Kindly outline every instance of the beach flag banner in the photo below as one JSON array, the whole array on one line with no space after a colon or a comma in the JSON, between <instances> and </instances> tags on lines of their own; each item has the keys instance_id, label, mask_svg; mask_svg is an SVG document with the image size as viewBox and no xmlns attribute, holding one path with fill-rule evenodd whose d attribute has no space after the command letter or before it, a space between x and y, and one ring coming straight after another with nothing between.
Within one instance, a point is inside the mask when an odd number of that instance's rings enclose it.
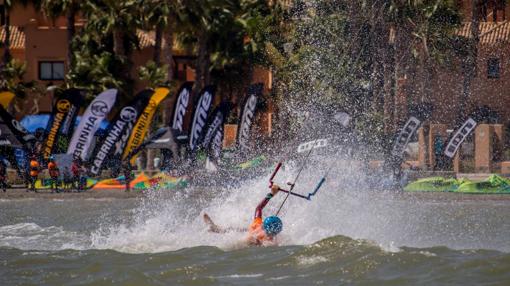
<instances>
[{"instance_id":1,"label":"beach flag banner","mask_svg":"<svg viewBox=\"0 0 510 286\"><path fill-rule=\"evenodd\" d=\"M98 129L103 119L105 119L113 107L115 103L117 95L117 89L108 89L97 96L89 105L82 116L81 120L73 135L66 154L72 154L74 158L80 158L84 161L88 154L94 135Z\"/></svg>"},{"instance_id":2,"label":"beach flag banner","mask_svg":"<svg viewBox=\"0 0 510 286\"><path fill-rule=\"evenodd\" d=\"M171 125L173 129L180 131L178 132L183 132L183 127L184 121L189 104L193 83L191 82L185 82L180 88L174 106L174 108Z\"/></svg>"},{"instance_id":3,"label":"beach flag banner","mask_svg":"<svg viewBox=\"0 0 510 286\"><path fill-rule=\"evenodd\" d=\"M0 145L10 145L13 147L20 147L30 149L35 141L35 137L31 134L0 105Z\"/></svg>"},{"instance_id":4,"label":"beach flag banner","mask_svg":"<svg viewBox=\"0 0 510 286\"><path fill-rule=\"evenodd\" d=\"M57 96L46 130L46 134L42 149L43 158L46 160L54 153L58 153L62 149L67 150L68 142L68 136L76 118L82 99L81 91L77 89L69 89Z\"/></svg>"},{"instance_id":5,"label":"beach flag banner","mask_svg":"<svg viewBox=\"0 0 510 286\"><path fill-rule=\"evenodd\" d=\"M127 140L134 126L142 111L147 105L151 96L154 94L154 90L147 89L138 93L135 98L120 110L113 119L109 127L102 138L98 140L98 143L95 148L89 161L90 165L90 173L93 175L99 175L101 171L104 167L107 160L116 154L121 147ZM118 155L120 159L120 152Z\"/></svg>"},{"instance_id":6,"label":"beach flag banner","mask_svg":"<svg viewBox=\"0 0 510 286\"><path fill-rule=\"evenodd\" d=\"M248 94L245 100L240 118L240 123L238 129L237 136L237 140L238 146L241 151L249 148L248 144L251 137L251 129L255 115L258 103L258 99L262 94L263 84L259 83L250 86L248 90Z\"/></svg>"},{"instance_id":7,"label":"beach flag banner","mask_svg":"<svg viewBox=\"0 0 510 286\"><path fill-rule=\"evenodd\" d=\"M220 125L214 134L211 144L210 150L211 156L216 162L217 163L220 159L223 147L224 131L223 125Z\"/></svg>"},{"instance_id":8,"label":"beach flag banner","mask_svg":"<svg viewBox=\"0 0 510 286\"><path fill-rule=\"evenodd\" d=\"M400 131L394 143L391 154L396 157L402 157L408 144L412 137L421 125L421 121L417 118L413 116L411 116Z\"/></svg>"},{"instance_id":9,"label":"beach flag banner","mask_svg":"<svg viewBox=\"0 0 510 286\"><path fill-rule=\"evenodd\" d=\"M8 109L9 106L13 99L14 99L15 95L14 93L6 91L2 91L4 92L0 92L0 104L4 109Z\"/></svg>"},{"instance_id":10,"label":"beach flag banner","mask_svg":"<svg viewBox=\"0 0 510 286\"><path fill-rule=\"evenodd\" d=\"M232 103L228 102L222 102L213 112L211 117L209 119L207 125L207 130L202 141L202 147L206 150L210 148L210 145L214 136L219 128L223 126L232 108Z\"/></svg>"},{"instance_id":11,"label":"beach flag banner","mask_svg":"<svg viewBox=\"0 0 510 286\"><path fill-rule=\"evenodd\" d=\"M460 147L461 145L465 140L473 131L477 125L477 123L473 118L469 117L463 124L454 134L452 138L449 142L445 149L444 154L450 158L453 158Z\"/></svg>"},{"instance_id":12,"label":"beach flag banner","mask_svg":"<svg viewBox=\"0 0 510 286\"><path fill-rule=\"evenodd\" d=\"M192 153L196 150L200 143L205 127L208 116L212 106L215 93L215 86L207 86L202 90L201 95L196 103L193 116L191 128L189 136L189 148Z\"/></svg>"},{"instance_id":13,"label":"beach flag banner","mask_svg":"<svg viewBox=\"0 0 510 286\"><path fill-rule=\"evenodd\" d=\"M122 159L126 159L131 153L133 151L142 144L145 137L148 131L154 115L156 111L159 104L166 98L169 93L169 89L165 88L157 88L155 91L148 104L134 126L122 155ZM131 163L134 164L135 159L136 155L131 158Z\"/></svg>"}]
</instances>

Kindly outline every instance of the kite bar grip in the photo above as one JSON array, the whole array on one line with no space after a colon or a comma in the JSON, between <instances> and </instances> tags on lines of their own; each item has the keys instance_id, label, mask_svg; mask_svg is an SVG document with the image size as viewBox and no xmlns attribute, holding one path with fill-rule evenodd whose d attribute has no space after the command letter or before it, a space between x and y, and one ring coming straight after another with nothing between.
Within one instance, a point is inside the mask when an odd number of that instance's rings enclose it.
<instances>
[{"instance_id":1,"label":"kite bar grip","mask_svg":"<svg viewBox=\"0 0 510 286\"><path fill-rule=\"evenodd\" d=\"M279 191L281 191L285 193L290 194L294 196L309 200L310 199L306 196L296 193L295 193L291 191L285 190L280 188Z\"/></svg>"},{"instance_id":2,"label":"kite bar grip","mask_svg":"<svg viewBox=\"0 0 510 286\"><path fill-rule=\"evenodd\" d=\"M310 198L310 197L315 195L322 186L326 179L325 178L324 176L319 182L312 193L309 194L308 198Z\"/></svg>"},{"instance_id":3,"label":"kite bar grip","mask_svg":"<svg viewBox=\"0 0 510 286\"><path fill-rule=\"evenodd\" d=\"M276 167L271 176L269 181L270 183L270 188L273 184L273 180L276 175L281 167L283 165L281 164L283 163L279 162Z\"/></svg>"}]
</instances>

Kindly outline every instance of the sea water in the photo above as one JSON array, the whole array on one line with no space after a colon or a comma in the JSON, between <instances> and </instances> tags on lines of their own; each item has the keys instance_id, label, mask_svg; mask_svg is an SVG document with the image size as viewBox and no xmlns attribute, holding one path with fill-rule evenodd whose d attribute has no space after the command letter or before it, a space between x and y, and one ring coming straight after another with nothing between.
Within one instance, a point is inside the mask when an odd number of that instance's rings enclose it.
<instances>
[{"instance_id":1,"label":"sea water","mask_svg":"<svg viewBox=\"0 0 510 286\"><path fill-rule=\"evenodd\" d=\"M278 240L278 246L264 247L247 247L244 232L210 233L201 216L207 212L219 226L239 228L247 227L251 221L255 207L268 191L269 175L242 180L239 184L213 183L181 190L146 190L146 197L135 199L59 199L4 200L0 202L0 285L39 284L51 285L70 284L105 285L112 284L199 285L224 284L269 285L355 284L360 285L436 285L445 284L476 285L480 284L505 285L510 284L510 200L500 196L458 197L454 194L446 195L413 196L402 194L395 190L372 190L367 182L367 175L348 162L332 160L332 169L323 188L309 201L290 196L280 214L285 226ZM311 191L329 165L311 163L300 177L294 191L306 194ZM266 207L264 215L274 214L286 196L280 192ZM294 179L297 170L290 168L279 173L275 181L281 184Z\"/></svg>"}]
</instances>

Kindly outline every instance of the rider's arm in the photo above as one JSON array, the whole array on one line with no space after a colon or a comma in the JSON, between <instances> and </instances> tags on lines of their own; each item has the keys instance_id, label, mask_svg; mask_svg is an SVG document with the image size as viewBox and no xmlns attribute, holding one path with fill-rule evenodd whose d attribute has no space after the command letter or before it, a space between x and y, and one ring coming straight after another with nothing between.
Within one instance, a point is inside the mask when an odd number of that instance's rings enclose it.
<instances>
[{"instance_id":1,"label":"rider's arm","mask_svg":"<svg viewBox=\"0 0 510 286\"><path fill-rule=\"evenodd\" d=\"M272 197L279 191L279 187L277 185L273 185L271 188L271 192L267 194L265 198L260 202L256 208L254 218L262 218L262 211Z\"/></svg>"}]
</instances>

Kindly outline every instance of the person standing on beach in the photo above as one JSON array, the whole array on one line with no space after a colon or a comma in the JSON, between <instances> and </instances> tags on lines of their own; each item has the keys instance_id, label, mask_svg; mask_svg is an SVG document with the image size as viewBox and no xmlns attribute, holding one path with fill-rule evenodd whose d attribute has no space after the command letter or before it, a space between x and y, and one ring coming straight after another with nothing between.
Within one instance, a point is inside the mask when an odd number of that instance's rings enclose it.
<instances>
[{"instance_id":1,"label":"person standing on beach","mask_svg":"<svg viewBox=\"0 0 510 286\"><path fill-rule=\"evenodd\" d=\"M30 162L30 178L29 187L31 191L37 192L35 185L37 180L40 169L40 165L35 156L32 156ZM27 192L29 191L27 188Z\"/></svg>"},{"instance_id":2,"label":"person standing on beach","mask_svg":"<svg viewBox=\"0 0 510 286\"><path fill-rule=\"evenodd\" d=\"M132 168L129 162L130 161L125 161L122 165L122 170L125 178L126 188L125 186L125 191L128 192L130 191L130 183L132 179Z\"/></svg>"},{"instance_id":3,"label":"person standing on beach","mask_svg":"<svg viewBox=\"0 0 510 286\"><path fill-rule=\"evenodd\" d=\"M50 156L48 166L48 171L51 178L51 184L52 192L56 192L59 193L59 180L60 172L58 167L55 161L53 156Z\"/></svg>"},{"instance_id":4,"label":"person standing on beach","mask_svg":"<svg viewBox=\"0 0 510 286\"><path fill-rule=\"evenodd\" d=\"M73 179L70 172L68 167L66 166L64 167L63 176L63 186L64 192L68 191L70 192L73 188Z\"/></svg>"},{"instance_id":5,"label":"person standing on beach","mask_svg":"<svg viewBox=\"0 0 510 286\"><path fill-rule=\"evenodd\" d=\"M0 160L0 184L2 188L3 192L6 192L7 186L7 175L6 166L3 160Z\"/></svg>"},{"instance_id":6,"label":"person standing on beach","mask_svg":"<svg viewBox=\"0 0 510 286\"><path fill-rule=\"evenodd\" d=\"M73 159L73 163L71 167L71 171L73 175L73 184L78 192L83 190L82 178L82 174L84 170L82 163L80 158Z\"/></svg>"}]
</instances>

